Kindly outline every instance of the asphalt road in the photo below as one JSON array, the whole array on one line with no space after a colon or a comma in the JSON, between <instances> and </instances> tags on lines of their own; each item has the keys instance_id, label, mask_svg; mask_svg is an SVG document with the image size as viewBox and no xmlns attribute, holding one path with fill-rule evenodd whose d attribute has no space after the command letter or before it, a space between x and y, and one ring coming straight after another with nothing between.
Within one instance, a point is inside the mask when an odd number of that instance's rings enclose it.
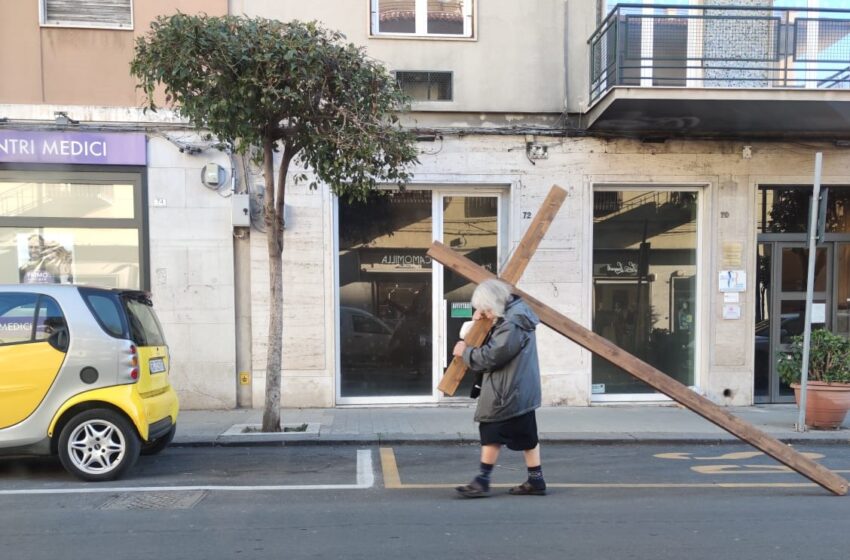
<instances>
[{"instance_id":1,"label":"asphalt road","mask_svg":"<svg viewBox=\"0 0 850 560\"><path fill-rule=\"evenodd\" d=\"M507 496L507 487L525 478L520 453L505 451L494 474L494 495L484 500L456 499L452 486L468 481L475 473L478 459L476 446L398 446L391 448L328 446L173 448L158 457L143 457L129 477L116 483L88 485L73 481L53 460L0 460L0 559L159 558L169 559L338 558L471 559L502 558L683 559L829 559L850 557L850 496L836 497L745 445L554 445L543 449L544 471L551 490L547 497ZM850 472L850 449L844 446L800 447L834 470Z\"/></svg>"}]
</instances>

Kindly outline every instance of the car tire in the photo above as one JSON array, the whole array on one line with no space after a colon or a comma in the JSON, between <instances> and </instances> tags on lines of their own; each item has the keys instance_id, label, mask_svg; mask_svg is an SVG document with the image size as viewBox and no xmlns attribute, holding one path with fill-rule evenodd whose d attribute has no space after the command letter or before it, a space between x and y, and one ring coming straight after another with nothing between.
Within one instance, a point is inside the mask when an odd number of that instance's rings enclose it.
<instances>
[{"instance_id":1,"label":"car tire","mask_svg":"<svg viewBox=\"0 0 850 560\"><path fill-rule=\"evenodd\" d=\"M147 456L159 454L172 442L176 432L176 424L174 424L167 434L150 442L142 443L141 448L141 455Z\"/></svg>"},{"instance_id":2,"label":"car tire","mask_svg":"<svg viewBox=\"0 0 850 560\"><path fill-rule=\"evenodd\" d=\"M96 482L114 480L125 474L135 463L140 453L141 442L134 428L124 416L114 411L106 409L95 409L82 412L74 416L62 429L59 440L58 452L61 463L68 472L83 480Z\"/></svg>"}]
</instances>

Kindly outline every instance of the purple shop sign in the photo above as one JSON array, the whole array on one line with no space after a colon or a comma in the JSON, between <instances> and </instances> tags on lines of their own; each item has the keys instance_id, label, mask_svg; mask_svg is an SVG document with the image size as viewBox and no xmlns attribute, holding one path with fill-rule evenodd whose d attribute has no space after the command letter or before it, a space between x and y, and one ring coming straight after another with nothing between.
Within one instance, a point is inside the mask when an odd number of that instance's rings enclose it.
<instances>
[{"instance_id":1,"label":"purple shop sign","mask_svg":"<svg viewBox=\"0 0 850 560\"><path fill-rule=\"evenodd\" d=\"M0 163L46 163L108 165L146 165L146 138L142 133L52 132L0 130Z\"/></svg>"}]
</instances>

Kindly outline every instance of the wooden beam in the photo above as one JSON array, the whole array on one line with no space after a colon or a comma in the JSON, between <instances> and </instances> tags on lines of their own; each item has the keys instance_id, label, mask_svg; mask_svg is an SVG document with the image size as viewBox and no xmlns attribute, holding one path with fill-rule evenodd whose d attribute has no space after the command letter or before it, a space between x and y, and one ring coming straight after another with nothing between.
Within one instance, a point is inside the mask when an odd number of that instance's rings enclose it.
<instances>
[{"instance_id":1,"label":"wooden beam","mask_svg":"<svg viewBox=\"0 0 850 560\"><path fill-rule=\"evenodd\" d=\"M626 352L603 337L587 329L515 287L513 292L523 298L544 324L588 350L602 357L696 413L837 495L845 495L848 490L848 481L739 418L638 358ZM429 250L428 255L476 284L496 276L438 242L434 242Z\"/></svg>"},{"instance_id":2,"label":"wooden beam","mask_svg":"<svg viewBox=\"0 0 850 560\"><path fill-rule=\"evenodd\" d=\"M518 282L554 218L567 196L567 191L554 184L542 205L513 254L501 273L501 279L512 285ZM450 397L454 395L467 370L462 358L453 357L438 386L439 390ZM481 320L475 322L464 340L470 346L481 346L493 325L493 321Z\"/></svg>"}]
</instances>

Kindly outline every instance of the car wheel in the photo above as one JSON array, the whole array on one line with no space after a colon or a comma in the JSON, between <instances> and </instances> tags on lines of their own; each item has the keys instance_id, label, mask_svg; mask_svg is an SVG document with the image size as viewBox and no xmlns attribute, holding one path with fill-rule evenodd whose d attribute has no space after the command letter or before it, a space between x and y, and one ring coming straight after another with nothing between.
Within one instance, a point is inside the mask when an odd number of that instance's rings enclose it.
<instances>
[{"instance_id":1,"label":"car wheel","mask_svg":"<svg viewBox=\"0 0 850 560\"><path fill-rule=\"evenodd\" d=\"M66 470L80 479L88 481L104 481L113 480L123 475L135 463L139 456L141 444L135 429L122 415L108 409L94 409L77 414L64 427L60 435L58 451L60 459Z\"/></svg>"},{"instance_id":2,"label":"car wheel","mask_svg":"<svg viewBox=\"0 0 850 560\"><path fill-rule=\"evenodd\" d=\"M172 441L176 432L176 424L174 424L167 434L150 442L142 443L141 450L141 455L156 455L163 451Z\"/></svg>"}]
</instances>

